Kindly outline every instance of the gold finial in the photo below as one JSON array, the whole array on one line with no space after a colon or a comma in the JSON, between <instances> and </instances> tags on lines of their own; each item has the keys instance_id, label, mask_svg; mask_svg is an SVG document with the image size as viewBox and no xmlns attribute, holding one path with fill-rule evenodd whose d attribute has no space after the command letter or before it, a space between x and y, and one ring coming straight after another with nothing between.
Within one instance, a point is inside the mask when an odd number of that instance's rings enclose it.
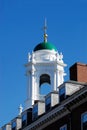
<instances>
[{"instance_id":1,"label":"gold finial","mask_svg":"<svg viewBox=\"0 0 87 130\"><path fill-rule=\"evenodd\" d=\"M46 32L47 32L47 22L45 17L45 21L44 30L44 42L46 43L47 42L47 38L48 36Z\"/></svg>"}]
</instances>

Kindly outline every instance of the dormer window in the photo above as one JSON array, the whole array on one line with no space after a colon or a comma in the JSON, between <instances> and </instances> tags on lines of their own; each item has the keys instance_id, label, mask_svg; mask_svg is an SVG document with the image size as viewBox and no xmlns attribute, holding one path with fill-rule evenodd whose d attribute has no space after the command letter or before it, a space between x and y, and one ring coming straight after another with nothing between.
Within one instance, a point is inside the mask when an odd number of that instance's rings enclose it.
<instances>
[{"instance_id":1,"label":"dormer window","mask_svg":"<svg viewBox=\"0 0 87 130\"><path fill-rule=\"evenodd\" d=\"M60 102L64 100L65 98L65 87L63 87L59 89L59 96Z\"/></svg>"},{"instance_id":2,"label":"dormer window","mask_svg":"<svg viewBox=\"0 0 87 130\"><path fill-rule=\"evenodd\" d=\"M50 110L51 106L51 97L47 97L49 98L46 98L45 102L46 108L45 107L46 111L46 112Z\"/></svg>"},{"instance_id":3,"label":"dormer window","mask_svg":"<svg viewBox=\"0 0 87 130\"><path fill-rule=\"evenodd\" d=\"M67 125L63 125L64 126L60 127L60 130L67 130Z\"/></svg>"},{"instance_id":4,"label":"dormer window","mask_svg":"<svg viewBox=\"0 0 87 130\"><path fill-rule=\"evenodd\" d=\"M16 130L16 121L15 121L13 122L12 123L12 130Z\"/></svg>"},{"instance_id":5,"label":"dormer window","mask_svg":"<svg viewBox=\"0 0 87 130\"><path fill-rule=\"evenodd\" d=\"M83 113L81 117L81 121L82 129L80 130L87 130L87 112Z\"/></svg>"},{"instance_id":6,"label":"dormer window","mask_svg":"<svg viewBox=\"0 0 87 130\"><path fill-rule=\"evenodd\" d=\"M27 114L24 114L22 117L22 127L26 126L27 116Z\"/></svg>"},{"instance_id":7,"label":"dormer window","mask_svg":"<svg viewBox=\"0 0 87 130\"><path fill-rule=\"evenodd\" d=\"M38 115L38 105L35 105L33 108L33 120L37 119Z\"/></svg>"},{"instance_id":8,"label":"dormer window","mask_svg":"<svg viewBox=\"0 0 87 130\"><path fill-rule=\"evenodd\" d=\"M2 128L2 130L6 130L6 126Z\"/></svg>"}]
</instances>

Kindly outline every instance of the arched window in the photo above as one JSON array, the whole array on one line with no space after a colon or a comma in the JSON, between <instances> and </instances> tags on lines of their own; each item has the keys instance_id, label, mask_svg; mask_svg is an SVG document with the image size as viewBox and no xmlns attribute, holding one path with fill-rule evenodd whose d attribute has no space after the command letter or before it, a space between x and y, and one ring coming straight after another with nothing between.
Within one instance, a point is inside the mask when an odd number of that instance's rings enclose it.
<instances>
[{"instance_id":1,"label":"arched window","mask_svg":"<svg viewBox=\"0 0 87 130\"><path fill-rule=\"evenodd\" d=\"M48 94L51 90L51 85L50 76L48 74L44 74L40 76L40 95L44 95Z\"/></svg>"}]
</instances>

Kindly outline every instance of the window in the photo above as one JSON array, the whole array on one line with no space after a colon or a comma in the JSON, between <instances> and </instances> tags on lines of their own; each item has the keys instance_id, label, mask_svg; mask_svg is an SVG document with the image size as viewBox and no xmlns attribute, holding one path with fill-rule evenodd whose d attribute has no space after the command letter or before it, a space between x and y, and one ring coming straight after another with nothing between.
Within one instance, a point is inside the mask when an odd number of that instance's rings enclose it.
<instances>
[{"instance_id":1,"label":"window","mask_svg":"<svg viewBox=\"0 0 87 130\"><path fill-rule=\"evenodd\" d=\"M29 125L32 121L32 111L31 107L29 111L28 109L27 116L27 125Z\"/></svg>"},{"instance_id":2,"label":"window","mask_svg":"<svg viewBox=\"0 0 87 130\"><path fill-rule=\"evenodd\" d=\"M49 98L46 98L45 103L46 107L46 111L50 110L51 106L51 97L47 97Z\"/></svg>"},{"instance_id":3,"label":"window","mask_svg":"<svg viewBox=\"0 0 87 130\"><path fill-rule=\"evenodd\" d=\"M38 105L35 105L33 108L33 120L37 119L38 115Z\"/></svg>"},{"instance_id":4,"label":"window","mask_svg":"<svg viewBox=\"0 0 87 130\"><path fill-rule=\"evenodd\" d=\"M27 114L24 114L22 117L22 127L26 126L27 116Z\"/></svg>"},{"instance_id":5,"label":"window","mask_svg":"<svg viewBox=\"0 0 87 130\"><path fill-rule=\"evenodd\" d=\"M2 128L2 130L6 130L6 126Z\"/></svg>"},{"instance_id":6,"label":"window","mask_svg":"<svg viewBox=\"0 0 87 130\"><path fill-rule=\"evenodd\" d=\"M81 117L81 130L87 130L87 112L86 112L82 114Z\"/></svg>"},{"instance_id":7,"label":"window","mask_svg":"<svg viewBox=\"0 0 87 130\"><path fill-rule=\"evenodd\" d=\"M60 127L60 130L67 130L67 125L63 125L64 126Z\"/></svg>"},{"instance_id":8,"label":"window","mask_svg":"<svg viewBox=\"0 0 87 130\"><path fill-rule=\"evenodd\" d=\"M12 123L12 130L16 130L16 121L15 121L13 122Z\"/></svg>"},{"instance_id":9,"label":"window","mask_svg":"<svg viewBox=\"0 0 87 130\"><path fill-rule=\"evenodd\" d=\"M59 93L60 101L63 101L65 98L65 87L63 87L59 89Z\"/></svg>"},{"instance_id":10,"label":"window","mask_svg":"<svg viewBox=\"0 0 87 130\"><path fill-rule=\"evenodd\" d=\"M40 94L43 95L47 95L51 90L51 85L50 76L47 74L42 74L40 77L40 83L39 81L40 85Z\"/></svg>"}]
</instances>

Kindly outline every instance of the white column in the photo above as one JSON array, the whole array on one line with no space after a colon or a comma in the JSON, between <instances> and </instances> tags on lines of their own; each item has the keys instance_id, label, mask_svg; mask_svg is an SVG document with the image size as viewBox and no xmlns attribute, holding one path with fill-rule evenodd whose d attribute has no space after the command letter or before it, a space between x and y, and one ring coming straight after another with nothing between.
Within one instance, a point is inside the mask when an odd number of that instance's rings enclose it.
<instances>
[{"instance_id":1,"label":"white column","mask_svg":"<svg viewBox=\"0 0 87 130\"><path fill-rule=\"evenodd\" d=\"M51 78L50 76L51 84L51 93L53 90L54 86L54 82L53 73L51 73Z\"/></svg>"},{"instance_id":2,"label":"white column","mask_svg":"<svg viewBox=\"0 0 87 130\"><path fill-rule=\"evenodd\" d=\"M60 72L60 75L61 79L60 83L61 85L64 81L64 73L62 69Z\"/></svg>"},{"instance_id":3,"label":"white column","mask_svg":"<svg viewBox=\"0 0 87 130\"><path fill-rule=\"evenodd\" d=\"M54 71L54 82L53 91L56 91L56 71Z\"/></svg>"},{"instance_id":4,"label":"white column","mask_svg":"<svg viewBox=\"0 0 87 130\"><path fill-rule=\"evenodd\" d=\"M58 74L58 68L56 71L56 90L58 90L58 85L59 87L58 82L58 77L59 79Z\"/></svg>"},{"instance_id":5,"label":"white column","mask_svg":"<svg viewBox=\"0 0 87 130\"><path fill-rule=\"evenodd\" d=\"M51 72L51 78L50 76L51 80L51 92L54 91L56 91L56 71L55 70Z\"/></svg>"},{"instance_id":6,"label":"white column","mask_svg":"<svg viewBox=\"0 0 87 130\"><path fill-rule=\"evenodd\" d=\"M39 80L38 76L36 76L35 83L35 100L39 100Z\"/></svg>"},{"instance_id":7,"label":"white column","mask_svg":"<svg viewBox=\"0 0 87 130\"><path fill-rule=\"evenodd\" d=\"M31 72L30 72L26 75L28 76L28 80L27 91L27 98L25 102L25 106L24 110L25 110L32 107L32 93L31 80L32 79L31 76Z\"/></svg>"},{"instance_id":8,"label":"white column","mask_svg":"<svg viewBox=\"0 0 87 130\"><path fill-rule=\"evenodd\" d=\"M30 80L31 76L30 78L30 72L28 72L28 82L27 95L27 99L30 99L31 95L31 91Z\"/></svg>"},{"instance_id":9,"label":"white column","mask_svg":"<svg viewBox=\"0 0 87 130\"><path fill-rule=\"evenodd\" d=\"M58 73L59 77L58 79L59 79L58 87L59 86L63 83L63 73L60 69L59 71L59 75Z\"/></svg>"},{"instance_id":10,"label":"white column","mask_svg":"<svg viewBox=\"0 0 87 130\"><path fill-rule=\"evenodd\" d=\"M34 70L32 68L32 75L31 73L32 77L31 79L32 85L31 83L32 92L31 90L32 96L32 106L34 103L34 98L35 100L34 95L35 91L34 86Z\"/></svg>"}]
</instances>

